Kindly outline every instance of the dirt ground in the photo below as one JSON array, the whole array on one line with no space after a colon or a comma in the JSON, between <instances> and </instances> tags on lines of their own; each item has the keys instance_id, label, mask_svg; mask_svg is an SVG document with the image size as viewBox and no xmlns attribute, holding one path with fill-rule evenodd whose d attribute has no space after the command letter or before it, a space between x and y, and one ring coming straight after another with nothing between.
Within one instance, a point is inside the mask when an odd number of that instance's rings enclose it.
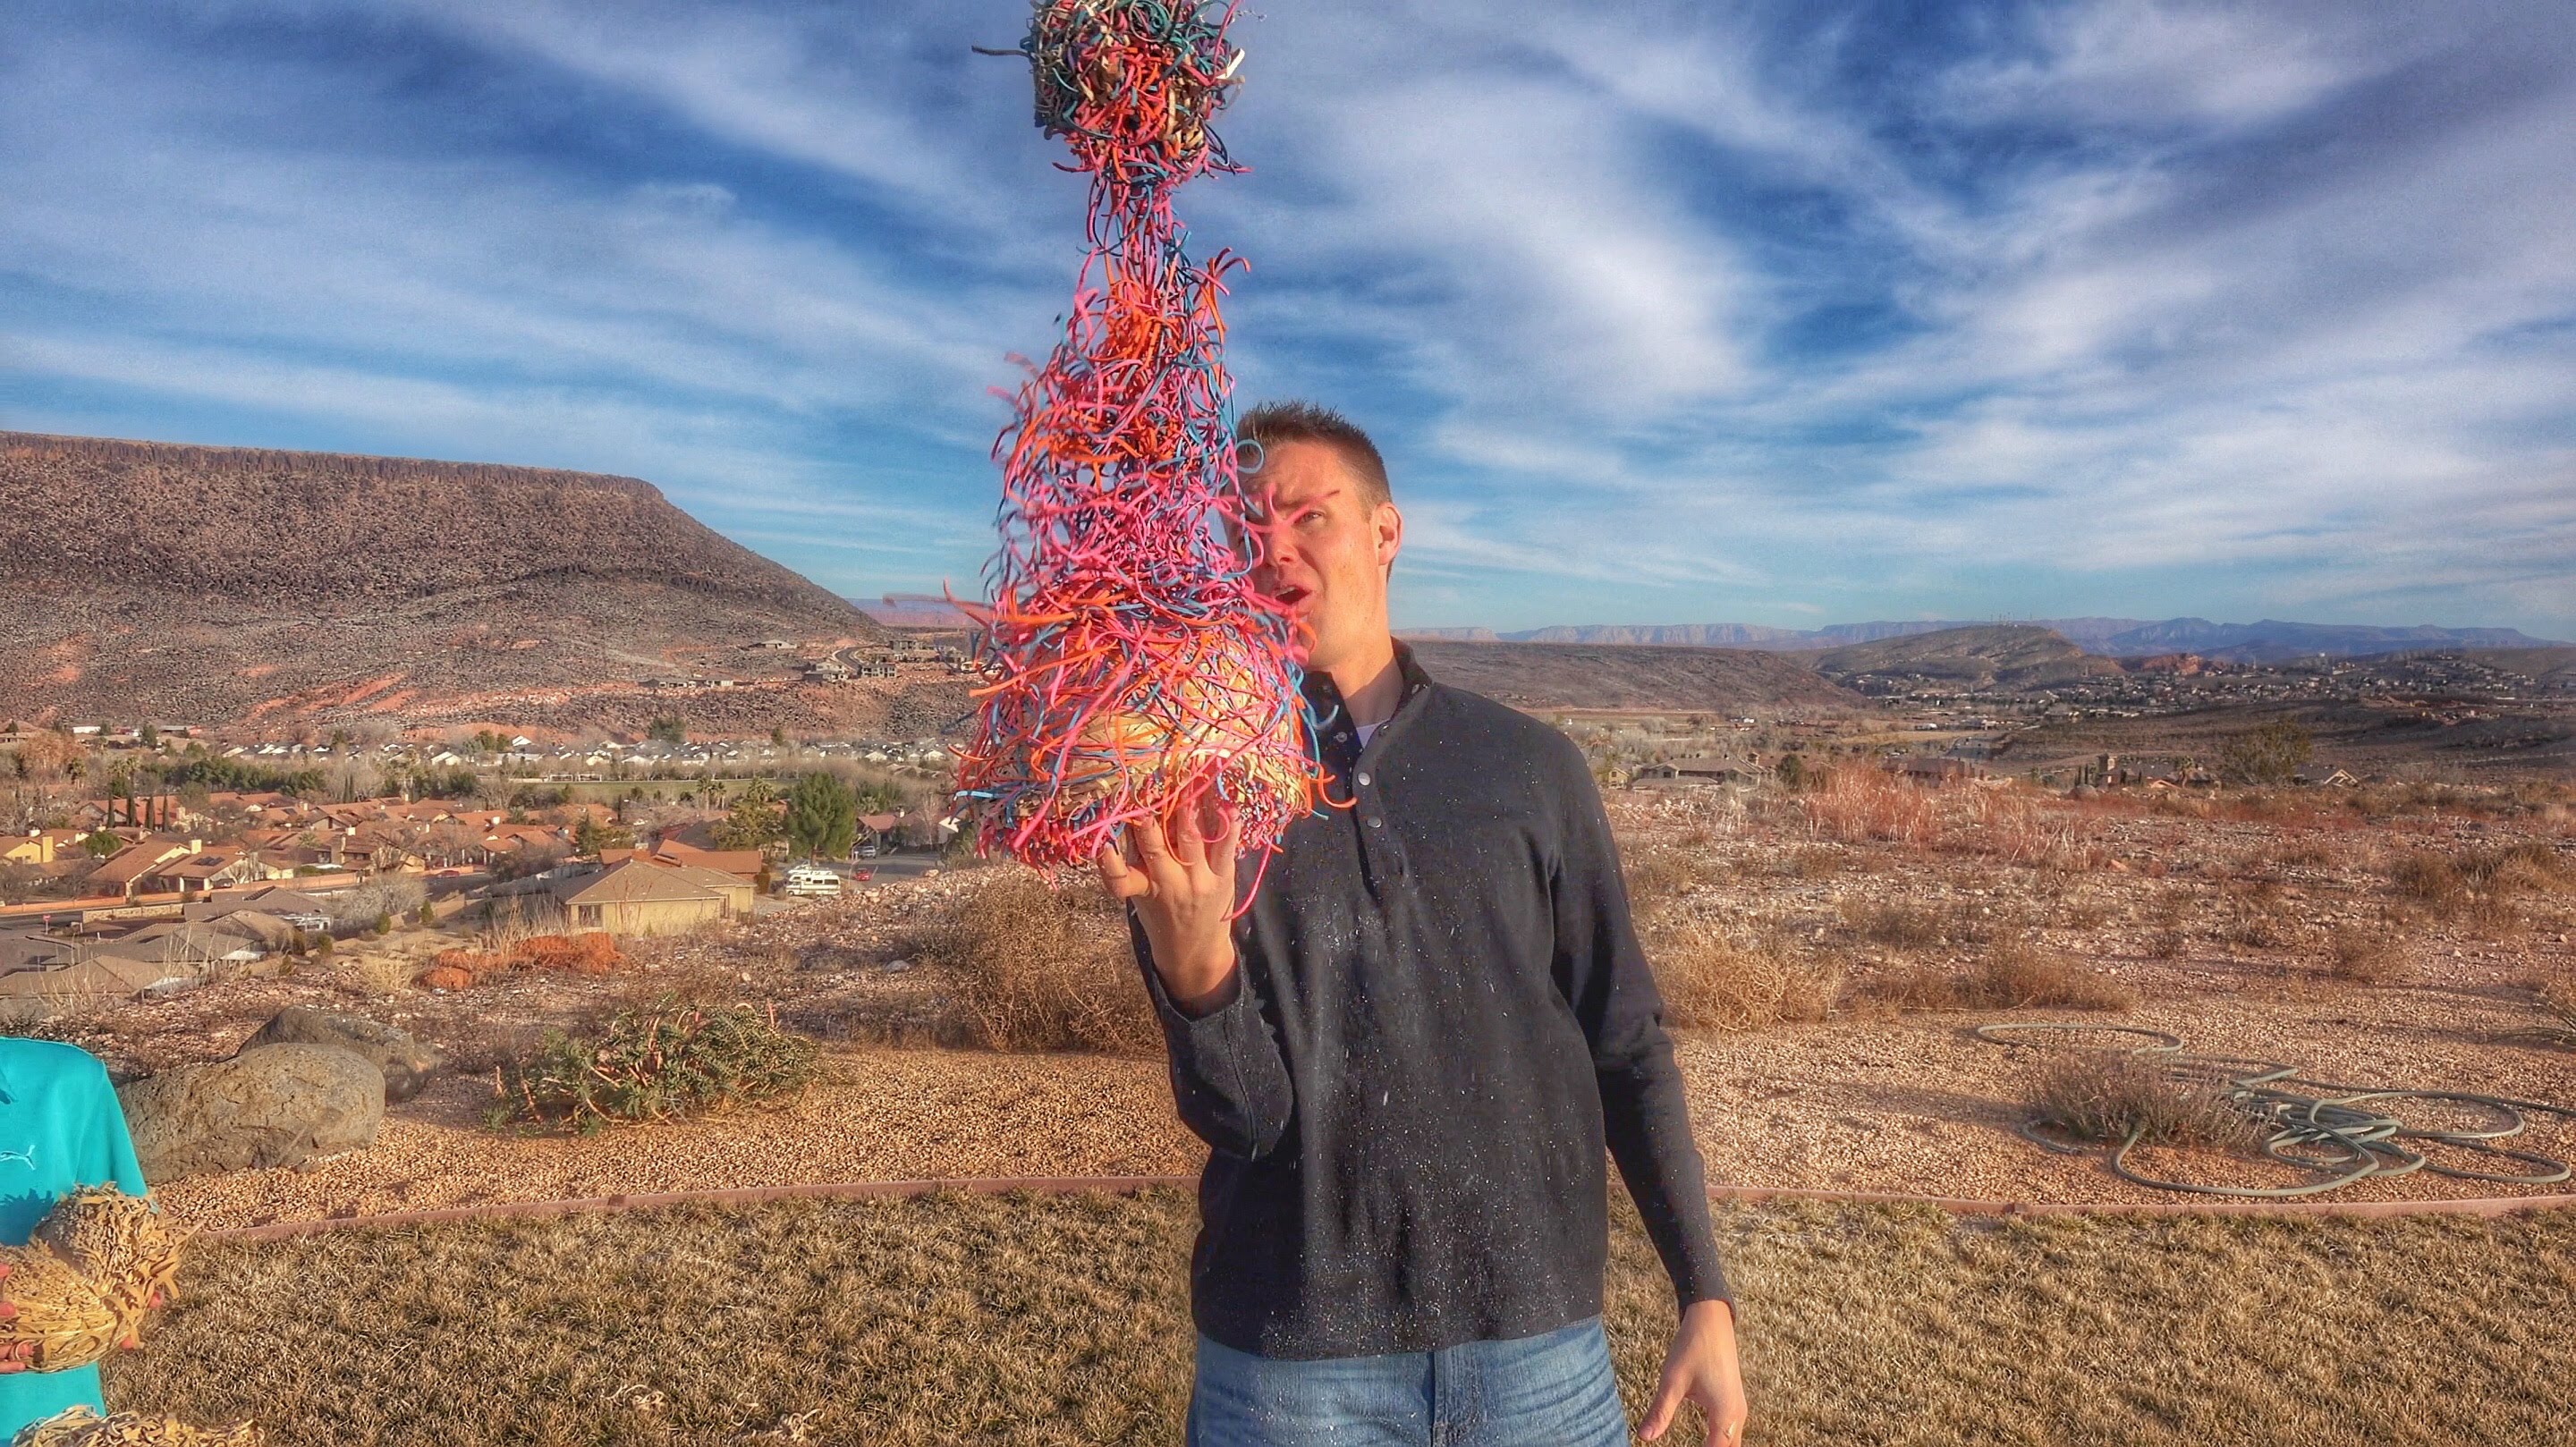
<instances>
[{"instance_id":1,"label":"dirt ground","mask_svg":"<svg viewBox=\"0 0 2576 1447\"><path fill-rule=\"evenodd\" d=\"M2053 1156L2017 1136L2033 1052L1980 1041L1971 1027L1989 1020L2080 1020L2168 1031L2197 1051L2297 1065L2305 1076L2355 1087L2465 1090L2576 1106L2576 1051L2540 1041L2533 983L2576 968L2576 848L2563 810L2275 811L2268 817L2198 817L2139 802L1951 800L1923 818L1842 818L1791 800L1614 791L1610 800L1642 920L1713 932L1838 982L1826 1017L1747 1030L1678 1030L1679 1052L1712 1182L2061 1202L2177 1200L2111 1176L2097 1156ZM922 937L981 884L970 872L892 885L765 919L630 946L634 969L605 979L536 975L453 994L372 984L363 958L276 979L235 979L163 1000L79 1008L40 1028L100 1052L122 1076L227 1054L283 1003L354 1008L448 1049L459 1068L393 1111L374 1146L303 1166L170 1183L168 1203L207 1227L507 1200L869 1179L1193 1172L1200 1149L1175 1122L1159 1060L945 1048L940 1001L958 982L920 959ZM499 1134L480 1123L495 1063L549 1026L580 1026L662 991L775 1004L783 1022L827 1042L821 1078L784 1104L580 1136ZM2073 961L2135 999L2126 1011L1908 1009L1874 989L1908 971L1964 971L2006 944ZM2491 899L2409 885L2423 863L2533 845L2571 871ZM2349 1187L2337 1200L2568 1192L2418 1175ZM2251 1185L2313 1180L2285 1169L2159 1152L2134 1162L2150 1171ZM2576 1123L2538 1113L2513 1146L2576 1160ZM2413 1124L2471 1123L2467 1108L2417 1100L2389 1106Z\"/></svg>"}]
</instances>

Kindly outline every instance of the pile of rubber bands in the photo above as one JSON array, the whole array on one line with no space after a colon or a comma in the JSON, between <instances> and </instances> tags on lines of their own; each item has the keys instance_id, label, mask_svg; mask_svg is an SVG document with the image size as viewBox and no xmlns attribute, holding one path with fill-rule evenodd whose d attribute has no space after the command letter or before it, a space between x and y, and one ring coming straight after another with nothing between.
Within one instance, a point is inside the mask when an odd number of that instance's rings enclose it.
<instances>
[{"instance_id":1,"label":"pile of rubber bands","mask_svg":"<svg viewBox=\"0 0 2576 1447\"><path fill-rule=\"evenodd\" d=\"M1171 208L1171 191L1204 171L1237 171L1208 124L1230 95L1242 57L1224 36L1234 5L1147 0L1036 0L1031 30L1016 51L1033 69L1038 126L1070 144L1076 170L1092 174L1086 255L1062 339L1014 398L1015 417L994 445L1003 474L999 549L984 571L988 605L972 606L982 681L973 740L960 751L955 796L975 820L976 847L1046 869L1089 860L1140 818L1195 819L1212 802L1238 820L1242 850L1266 854L1318 796L1313 723L1302 697L1291 619L1251 585L1251 529L1238 471L1218 300L1235 257L1193 262Z\"/></svg>"},{"instance_id":2,"label":"pile of rubber bands","mask_svg":"<svg viewBox=\"0 0 2576 1447\"><path fill-rule=\"evenodd\" d=\"M97 1362L116 1349L137 1347L146 1316L172 1297L185 1230L161 1212L154 1198L126 1195L111 1187L86 1187L58 1201L22 1246L0 1246L0 1300L10 1308L0 1319L0 1353L30 1372L56 1372ZM257 1447L261 1435L251 1422L205 1431L174 1420L129 1412L102 1417L84 1404L23 1426L12 1438L12 1447Z\"/></svg>"}]
</instances>

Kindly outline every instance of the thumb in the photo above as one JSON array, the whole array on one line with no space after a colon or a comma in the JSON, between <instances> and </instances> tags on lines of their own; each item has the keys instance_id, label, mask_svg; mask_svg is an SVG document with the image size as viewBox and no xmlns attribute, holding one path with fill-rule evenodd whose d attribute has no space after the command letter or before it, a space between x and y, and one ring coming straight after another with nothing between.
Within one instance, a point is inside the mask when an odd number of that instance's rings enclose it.
<instances>
[{"instance_id":1,"label":"thumb","mask_svg":"<svg viewBox=\"0 0 2576 1447\"><path fill-rule=\"evenodd\" d=\"M1681 1374L1668 1366L1659 1385L1656 1395L1639 1430L1641 1439L1652 1442L1659 1439L1670 1426L1684 1398Z\"/></svg>"}]
</instances>

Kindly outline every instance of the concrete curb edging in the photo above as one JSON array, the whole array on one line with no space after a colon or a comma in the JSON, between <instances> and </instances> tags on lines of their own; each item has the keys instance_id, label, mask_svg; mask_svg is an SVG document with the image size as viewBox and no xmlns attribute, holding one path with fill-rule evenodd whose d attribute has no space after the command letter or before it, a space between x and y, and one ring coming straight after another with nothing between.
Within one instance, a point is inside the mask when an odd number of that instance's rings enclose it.
<instances>
[{"instance_id":1,"label":"concrete curb edging","mask_svg":"<svg viewBox=\"0 0 2576 1447\"><path fill-rule=\"evenodd\" d=\"M508 1219L546 1219L568 1215L681 1205L753 1205L782 1200L906 1198L938 1193L1130 1194L1150 1189L1195 1187L1196 1177L1171 1174L1067 1177L997 1177L818 1183L782 1186L627 1194L550 1201L502 1202L371 1215L318 1218L200 1232L199 1239L221 1241L272 1241L346 1230ZM2491 1218L2539 1210L2576 1209L2576 1195L2362 1202L2252 1201L2116 1203L2016 1202L1878 1192L1715 1185L1708 1190L1713 1201L1746 1204L1789 1200L1882 1205L1930 1205L1958 1215L2026 1216L2070 1215L2337 1217L2380 1219L2421 1215L2454 1215Z\"/></svg>"}]
</instances>

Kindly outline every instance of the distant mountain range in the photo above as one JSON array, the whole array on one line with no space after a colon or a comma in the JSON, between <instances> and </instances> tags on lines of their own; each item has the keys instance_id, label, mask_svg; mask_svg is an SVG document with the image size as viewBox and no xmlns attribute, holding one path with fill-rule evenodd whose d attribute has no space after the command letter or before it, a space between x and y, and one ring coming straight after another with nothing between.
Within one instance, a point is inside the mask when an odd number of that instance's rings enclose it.
<instances>
[{"instance_id":1,"label":"distant mountain range","mask_svg":"<svg viewBox=\"0 0 2576 1447\"><path fill-rule=\"evenodd\" d=\"M2552 646L2552 640L2537 639L2510 628L2398 627L2314 624L2269 619L2242 625L2189 617L2158 621L2107 617L2019 620L2012 625L2050 630L2092 655L2134 657L2186 652L2234 662L2262 663L2314 656L2354 657L2408 650L2485 650ZM1476 628L1403 630L1404 637L1429 640L1651 645L1759 649L1777 651L1822 651L1927 633L1995 626L1991 621L1887 620L1801 630L1742 624L1556 626L1508 633Z\"/></svg>"}]
</instances>

